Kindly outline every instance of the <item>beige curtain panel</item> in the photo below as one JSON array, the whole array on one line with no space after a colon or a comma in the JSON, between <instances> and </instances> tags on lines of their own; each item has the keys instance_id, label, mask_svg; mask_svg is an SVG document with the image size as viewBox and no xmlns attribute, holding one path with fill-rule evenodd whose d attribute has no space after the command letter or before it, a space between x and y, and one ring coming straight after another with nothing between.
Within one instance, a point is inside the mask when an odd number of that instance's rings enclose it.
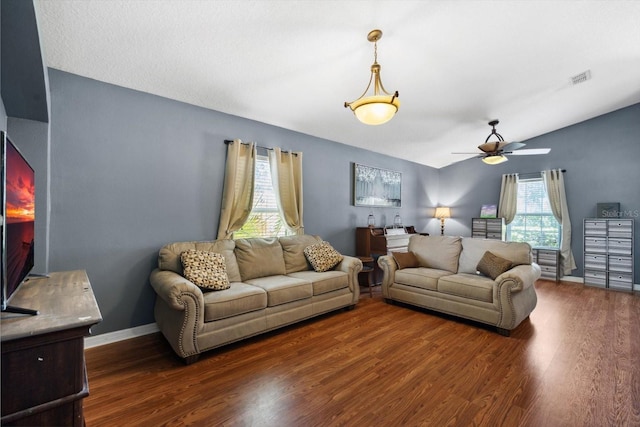
<instances>
[{"instance_id":1,"label":"beige curtain panel","mask_svg":"<svg viewBox=\"0 0 640 427\"><path fill-rule=\"evenodd\" d=\"M551 170L542 171L543 180L554 216L561 225L561 243L560 247L561 265L561 270L564 276L570 274L572 270L576 268L575 260L571 248L571 227L564 183L563 172L559 169Z\"/></svg>"},{"instance_id":2,"label":"beige curtain panel","mask_svg":"<svg viewBox=\"0 0 640 427\"><path fill-rule=\"evenodd\" d=\"M518 178L518 174L504 174L502 177L501 189L500 194L498 214L497 216L505 219L505 224L510 224L513 220L516 214L517 208Z\"/></svg>"},{"instance_id":3,"label":"beige curtain panel","mask_svg":"<svg viewBox=\"0 0 640 427\"><path fill-rule=\"evenodd\" d=\"M228 144L222 202L217 239L231 239L234 232L240 229L247 220L252 210L255 174L256 148L254 143L243 144L241 140L235 140Z\"/></svg>"},{"instance_id":4,"label":"beige curtain panel","mask_svg":"<svg viewBox=\"0 0 640 427\"><path fill-rule=\"evenodd\" d=\"M303 215L303 196L302 173L302 152L283 152L280 148L276 147L268 152L272 181L278 207L280 214L291 231L297 234L304 234Z\"/></svg>"}]
</instances>

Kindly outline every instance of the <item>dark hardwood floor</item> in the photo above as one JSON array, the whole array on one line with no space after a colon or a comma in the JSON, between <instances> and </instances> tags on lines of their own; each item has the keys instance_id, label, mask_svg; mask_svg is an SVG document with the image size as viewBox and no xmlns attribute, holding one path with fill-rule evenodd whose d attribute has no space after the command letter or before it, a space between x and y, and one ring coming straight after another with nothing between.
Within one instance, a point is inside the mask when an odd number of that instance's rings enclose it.
<instances>
[{"instance_id":1,"label":"dark hardwood floor","mask_svg":"<svg viewBox=\"0 0 640 427\"><path fill-rule=\"evenodd\" d=\"M378 288L372 299L364 288L360 302L353 311L341 311L206 353L193 365L185 366L175 355L159 333L86 350L90 395L84 402L86 426L188 425L215 426L460 426L640 426L640 296L588 287L574 283L537 281L538 305L529 318L507 338L484 326L420 310L384 303Z\"/></svg>"}]
</instances>

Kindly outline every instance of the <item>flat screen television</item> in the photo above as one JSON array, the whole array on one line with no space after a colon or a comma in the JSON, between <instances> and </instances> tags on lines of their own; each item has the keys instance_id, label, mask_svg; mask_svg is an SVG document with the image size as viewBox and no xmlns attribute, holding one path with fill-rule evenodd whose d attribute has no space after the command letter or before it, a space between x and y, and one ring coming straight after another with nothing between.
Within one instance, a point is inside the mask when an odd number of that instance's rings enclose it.
<instances>
[{"instance_id":1,"label":"flat screen television","mask_svg":"<svg viewBox=\"0 0 640 427\"><path fill-rule=\"evenodd\" d=\"M2 210L1 214L2 240L1 272L2 282L2 311L26 314L37 314L37 311L10 305L11 297L28 276L34 266L35 216L35 171L18 149L10 140L5 132L1 132L1 154L2 168L1 172L2 188Z\"/></svg>"}]
</instances>

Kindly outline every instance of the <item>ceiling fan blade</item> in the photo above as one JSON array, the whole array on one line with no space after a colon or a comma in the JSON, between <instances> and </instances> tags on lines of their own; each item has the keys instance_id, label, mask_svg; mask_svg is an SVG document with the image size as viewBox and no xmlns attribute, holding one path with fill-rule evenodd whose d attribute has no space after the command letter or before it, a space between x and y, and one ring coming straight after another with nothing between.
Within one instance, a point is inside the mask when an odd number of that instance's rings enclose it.
<instances>
[{"instance_id":1,"label":"ceiling fan blade","mask_svg":"<svg viewBox=\"0 0 640 427\"><path fill-rule=\"evenodd\" d=\"M503 150L507 151L511 151L518 150L522 148L527 145L525 143L517 142L513 142L506 144L503 148Z\"/></svg>"},{"instance_id":2,"label":"ceiling fan blade","mask_svg":"<svg viewBox=\"0 0 640 427\"><path fill-rule=\"evenodd\" d=\"M550 152L552 150L549 148L540 148L536 149L528 149L520 150L509 153L511 155L535 155L546 154Z\"/></svg>"}]
</instances>

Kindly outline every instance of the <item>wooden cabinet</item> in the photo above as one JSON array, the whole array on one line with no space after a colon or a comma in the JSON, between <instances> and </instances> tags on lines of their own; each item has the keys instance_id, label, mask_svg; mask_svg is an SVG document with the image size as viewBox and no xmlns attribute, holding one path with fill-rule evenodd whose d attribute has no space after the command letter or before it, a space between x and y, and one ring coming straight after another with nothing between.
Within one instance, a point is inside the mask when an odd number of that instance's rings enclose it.
<instances>
[{"instance_id":1,"label":"wooden cabinet","mask_svg":"<svg viewBox=\"0 0 640 427\"><path fill-rule=\"evenodd\" d=\"M533 257L533 261L539 265L541 269L541 278L551 280L558 281L560 278L560 253L559 249L551 248L532 248Z\"/></svg>"},{"instance_id":2,"label":"wooden cabinet","mask_svg":"<svg viewBox=\"0 0 640 427\"><path fill-rule=\"evenodd\" d=\"M504 241L506 236L506 227L504 222L504 218L472 218L472 238L478 238L495 239Z\"/></svg>"},{"instance_id":3,"label":"wooden cabinet","mask_svg":"<svg viewBox=\"0 0 640 427\"><path fill-rule=\"evenodd\" d=\"M84 337L89 335L90 327L102 320L101 315L85 271L51 273L49 278L31 278L21 286L12 299L12 305L39 310L39 315L31 316L3 313L1 322L2 334L2 364L1 369L2 381L2 425L84 426L82 401L89 393L84 357Z\"/></svg>"},{"instance_id":4,"label":"wooden cabinet","mask_svg":"<svg viewBox=\"0 0 640 427\"><path fill-rule=\"evenodd\" d=\"M633 291L634 265L633 252L634 224L633 219L584 219L584 281L587 285L626 291Z\"/></svg>"}]
</instances>

